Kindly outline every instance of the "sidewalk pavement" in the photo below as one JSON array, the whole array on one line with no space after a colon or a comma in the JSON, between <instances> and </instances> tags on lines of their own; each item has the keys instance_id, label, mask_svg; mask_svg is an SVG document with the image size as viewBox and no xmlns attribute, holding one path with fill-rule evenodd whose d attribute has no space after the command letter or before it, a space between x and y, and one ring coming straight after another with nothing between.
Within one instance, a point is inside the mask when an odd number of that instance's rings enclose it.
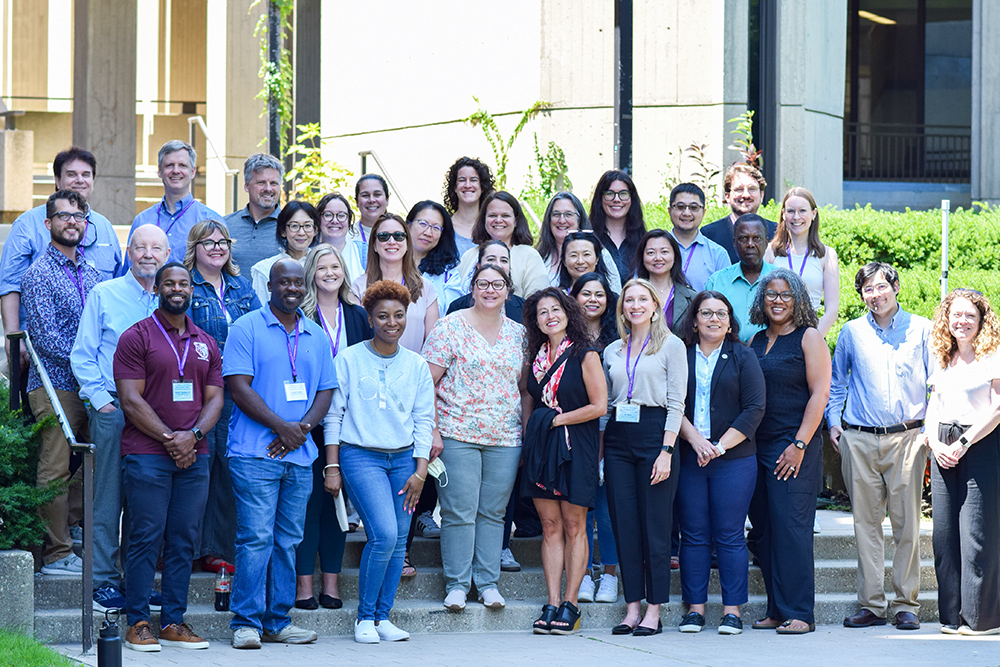
<instances>
[{"instance_id":1,"label":"sidewalk pavement","mask_svg":"<svg viewBox=\"0 0 1000 667\"><path fill-rule=\"evenodd\" d=\"M213 642L209 649L197 651L163 647L160 653L139 653L123 647L123 664L138 667L269 667L294 663L315 665L338 664L391 666L396 665L458 665L537 664L549 667L599 665L717 666L743 665L833 667L864 664L886 667L922 665L986 666L1000 664L1000 637L965 637L942 635L937 624L927 624L917 632L897 631L891 626L853 630L838 626L818 626L816 632L803 636L780 636L772 631L746 630L741 636L720 636L712 627L699 634L680 634L675 627L665 627L662 635L645 638L612 636L609 630L592 630L573 637L538 636L525 632L418 634L406 642L359 645L350 637L322 637L315 644L300 646L265 644L261 650L234 650L225 642ZM80 659L80 646L57 645L56 650L91 667L97 667L96 650Z\"/></svg>"}]
</instances>

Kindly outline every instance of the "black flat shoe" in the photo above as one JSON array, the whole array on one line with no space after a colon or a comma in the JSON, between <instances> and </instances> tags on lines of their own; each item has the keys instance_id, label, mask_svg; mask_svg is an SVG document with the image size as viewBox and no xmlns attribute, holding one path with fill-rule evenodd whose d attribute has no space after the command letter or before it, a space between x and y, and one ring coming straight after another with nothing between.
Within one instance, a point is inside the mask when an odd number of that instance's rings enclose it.
<instances>
[{"instance_id":1,"label":"black flat shoe","mask_svg":"<svg viewBox=\"0 0 1000 667\"><path fill-rule=\"evenodd\" d=\"M295 608L306 610L314 610L318 609L319 605L314 596L304 600L296 600L294 604Z\"/></svg>"},{"instance_id":2,"label":"black flat shoe","mask_svg":"<svg viewBox=\"0 0 1000 667\"><path fill-rule=\"evenodd\" d=\"M550 634L551 630L551 622L555 619L558 609L553 605L547 604L542 607L541 616L534 622L532 630L534 634Z\"/></svg>"},{"instance_id":3,"label":"black flat shoe","mask_svg":"<svg viewBox=\"0 0 1000 667\"><path fill-rule=\"evenodd\" d=\"M640 637L657 635L662 633L662 621L658 621L658 625L655 629L640 625L637 625L632 634L634 636L640 636Z\"/></svg>"},{"instance_id":4,"label":"black flat shoe","mask_svg":"<svg viewBox=\"0 0 1000 667\"><path fill-rule=\"evenodd\" d=\"M558 635L571 635L580 632L581 626L581 613L578 607L565 600L560 606L557 614L550 625L550 633ZM554 625L559 622L562 625Z\"/></svg>"},{"instance_id":5,"label":"black flat shoe","mask_svg":"<svg viewBox=\"0 0 1000 667\"><path fill-rule=\"evenodd\" d=\"M343 605L342 599L324 594L321 594L319 598L319 605L325 608L332 609L341 609Z\"/></svg>"},{"instance_id":6,"label":"black flat shoe","mask_svg":"<svg viewBox=\"0 0 1000 667\"><path fill-rule=\"evenodd\" d=\"M614 626L611 631L613 635L630 635L634 632L634 627L624 623Z\"/></svg>"}]
</instances>

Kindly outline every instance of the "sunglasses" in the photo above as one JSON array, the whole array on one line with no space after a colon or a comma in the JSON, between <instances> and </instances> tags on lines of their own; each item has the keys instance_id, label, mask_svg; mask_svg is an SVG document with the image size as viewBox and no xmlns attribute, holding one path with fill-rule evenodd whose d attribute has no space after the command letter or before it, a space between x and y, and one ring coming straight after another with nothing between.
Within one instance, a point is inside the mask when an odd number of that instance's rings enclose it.
<instances>
[{"instance_id":1,"label":"sunglasses","mask_svg":"<svg viewBox=\"0 0 1000 667\"><path fill-rule=\"evenodd\" d=\"M408 239L406 233L402 231L395 232L380 232L376 234L377 240L384 243L389 241L390 238L397 242L404 242Z\"/></svg>"}]
</instances>

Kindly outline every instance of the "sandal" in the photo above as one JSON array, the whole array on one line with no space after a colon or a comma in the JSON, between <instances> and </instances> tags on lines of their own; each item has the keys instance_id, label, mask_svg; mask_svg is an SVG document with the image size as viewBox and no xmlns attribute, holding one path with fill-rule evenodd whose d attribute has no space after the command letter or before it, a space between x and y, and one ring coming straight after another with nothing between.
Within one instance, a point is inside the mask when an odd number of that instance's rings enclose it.
<instances>
[{"instance_id":1,"label":"sandal","mask_svg":"<svg viewBox=\"0 0 1000 667\"><path fill-rule=\"evenodd\" d=\"M758 629L773 630L778 628L781 624L780 622L768 617L756 621L751 625L752 629Z\"/></svg>"},{"instance_id":2,"label":"sandal","mask_svg":"<svg viewBox=\"0 0 1000 667\"><path fill-rule=\"evenodd\" d=\"M550 624L550 633L558 635L571 635L580 632L581 626L581 613L578 607L568 601L564 601L558 609L557 614ZM554 625L559 622L561 625Z\"/></svg>"},{"instance_id":3,"label":"sandal","mask_svg":"<svg viewBox=\"0 0 1000 667\"><path fill-rule=\"evenodd\" d=\"M798 628L792 628L791 625L796 619L789 619L777 627L776 631L778 634L799 635L810 633L815 630L815 623L807 623L806 627Z\"/></svg>"},{"instance_id":4,"label":"sandal","mask_svg":"<svg viewBox=\"0 0 1000 667\"><path fill-rule=\"evenodd\" d=\"M533 623L533 634L550 634L552 620L556 618L557 608L553 605L547 604L542 606L542 615Z\"/></svg>"},{"instance_id":5,"label":"sandal","mask_svg":"<svg viewBox=\"0 0 1000 667\"><path fill-rule=\"evenodd\" d=\"M409 554L404 557L404 564L401 575L402 578L410 578L415 577L417 573L417 569L411 564Z\"/></svg>"}]
</instances>

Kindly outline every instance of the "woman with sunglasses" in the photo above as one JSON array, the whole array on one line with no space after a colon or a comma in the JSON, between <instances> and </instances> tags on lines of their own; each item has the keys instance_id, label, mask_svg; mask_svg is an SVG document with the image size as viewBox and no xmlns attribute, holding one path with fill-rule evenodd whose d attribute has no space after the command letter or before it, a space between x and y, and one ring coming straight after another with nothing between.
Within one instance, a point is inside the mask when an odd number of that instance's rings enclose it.
<instances>
[{"instance_id":1,"label":"woman with sunglasses","mask_svg":"<svg viewBox=\"0 0 1000 667\"><path fill-rule=\"evenodd\" d=\"M450 166L446 174L443 191L444 205L451 214L455 232L456 247L460 256L477 245L472 239L474 227L484 200L494 189L494 178L488 165L476 158L463 156Z\"/></svg>"},{"instance_id":2,"label":"woman with sunglasses","mask_svg":"<svg viewBox=\"0 0 1000 667\"><path fill-rule=\"evenodd\" d=\"M749 311L750 323L766 327L751 338L750 347L756 354L765 379L766 399L765 415L756 432L758 477L749 512L754 538L750 546L759 563L768 594L766 616L753 624L753 629L776 629L779 634L803 634L815 631L815 593L813 533L817 496L822 484L822 439L820 427L829 396L832 370L829 348L816 327L819 322L810 302L806 286L796 273L779 267L762 278Z\"/></svg>"},{"instance_id":3,"label":"woman with sunglasses","mask_svg":"<svg viewBox=\"0 0 1000 667\"><path fill-rule=\"evenodd\" d=\"M333 246L339 253L346 273L345 278L349 287L352 280L364 272L365 251L358 234L354 222L354 214L346 197L334 191L323 196L316 207L320 217L320 242Z\"/></svg>"},{"instance_id":4,"label":"woman with sunglasses","mask_svg":"<svg viewBox=\"0 0 1000 667\"><path fill-rule=\"evenodd\" d=\"M403 219L398 215L386 213L376 220L372 229L368 251L366 272L352 281L352 291L359 301L369 287L380 280L395 280L408 289L412 299L407 308L407 327L400 340L401 346L419 353L427 336L432 329L439 316L437 297L434 287L417 269L408 227Z\"/></svg>"},{"instance_id":5,"label":"woman with sunglasses","mask_svg":"<svg viewBox=\"0 0 1000 667\"><path fill-rule=\"evenodd\" d=\"M623 279L632 275L633 268L631 264L639 242L646 230L639 196L634 183L629 175L620 170L610 170L603 174L596 185L591 203L590 222L601 243L611 254L618 268L619 274Z\"/></svg>"},{"instance_id":6,"label":"woman with sunglasses","mask_svg":"<svg viewBox=\"0 0 1000 667\"><path fill-rule=\"evenodd\" d=\"M539 240L536 247L549 272L550 282L553 286L559 286L562 263L562 251L564 242L568 234L579 231L593 231L584 206L576 196L569 192L559 192L552 199L547 206L539 232ZM600 255L607 270L608 277L612 288L617 295L621 290L621 278L614 260L608 250L602 246Z\"/></svg>"},{"instance_id":7,"label":"woman with sunglasses","mask_svg":"<svg viewBox=\"0 0 1000 667\"><path fill-rule=\"evenodd\" d=\"M232 240L224 223L216 220L205 220L194 224L189 233L184 264L192 274L192 296L188 313L194 323L214 338L220 350L224 350L230 324L246 313L260 308L261 304L248 279L240 275L240 269L230 254ZM233 404L226 389L222 412L215 426L205 434L209 452L209 494L202 525L201 544L196 553L202 560L202 570L216 572L224 567L233 573L235 558L236 519L234 499L226 454L229 419Z\"/></svg>"},{"instance_id":8,"label":"woman with sunglasses","mask_svg":"<svg viewBox=\"0 0 1000 667\"><path fill-rule=\"evenodd\" d=\"M655 229L646 233L639 243L634 260L636 276L650 281L655 288L664 306L663 312L667 325L676 335L681 336L683 332L683 322L696 292L690 285L685 275L680 260L681 252L677 242L669 232L661 229Z\"/></svg>"},{"instance_id":9,"label":"woman with sunglasses","mask_svg":"<svg viewBox=\"0 0 1000 667\"><path fill-rule=\"evenodd\" d=\"M416 203L410 210L406 220L413 242L414 260L423 276L433 284L438 297L439 313L446 313L451 302L463 294L461 275L458 270L459 258L451 217L442 205L434 201L427 200Z\"/></svg>"},{"instance_id":10,"label":"woman with sunglasses","mask_svg":"<svg viewBox=\"0 0 1000 667\"><path fill-rule=\"evenodd\" d=\"M320 226L320 218L318 212L308 201L294 200L287 203L278 214L275 231L276 239L282 250L277 254L257 262L251 269L253 287L262 304L270 301L269 279L271 267L280 259L289 257L303 263L310 248L317 245Z\"/></svg>"}]
</instances>

